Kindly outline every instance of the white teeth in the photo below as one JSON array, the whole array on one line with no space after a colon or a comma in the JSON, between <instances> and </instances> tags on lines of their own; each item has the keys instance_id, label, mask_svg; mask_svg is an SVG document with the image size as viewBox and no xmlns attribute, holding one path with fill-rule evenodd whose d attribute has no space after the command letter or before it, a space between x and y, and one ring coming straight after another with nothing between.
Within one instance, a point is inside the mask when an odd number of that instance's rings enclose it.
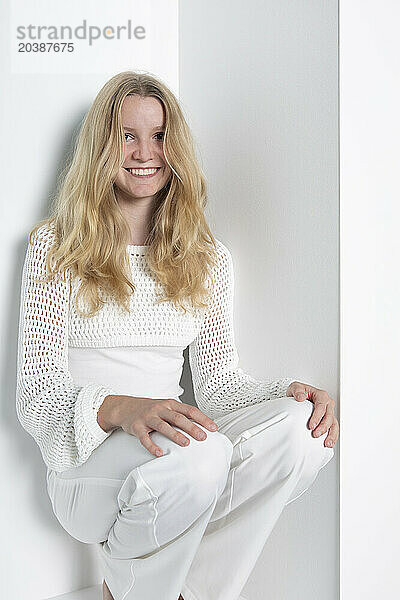
<instances>
[{"instance_id":1,"label":"white teeth","mask_svg":"<svg viewBox=\"0 0 400 600\"><path fill-rule=\"evenodd\" d=\"M149 175L154 174L156 173L158 169L156 168L152 168L150 169L128 169L131 174L140 175Z\"/></svg>"}]
</instances>

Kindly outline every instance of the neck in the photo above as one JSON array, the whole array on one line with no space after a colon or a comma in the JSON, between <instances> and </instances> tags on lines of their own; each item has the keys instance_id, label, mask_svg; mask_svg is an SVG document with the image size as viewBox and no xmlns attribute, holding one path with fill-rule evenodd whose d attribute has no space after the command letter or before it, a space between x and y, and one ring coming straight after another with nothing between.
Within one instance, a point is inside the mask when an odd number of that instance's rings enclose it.
<instances>
[{"instance_id":1,"label":"neck","mask_svg":"<svg viewBox=\"0 0 400 600\"><path fill-rule=\"evenodd\" d=\"M149 234L150 230L150 224L155 204L155 197L135 198L127 198L120 194L117 195L117 200L123 214L129 225L130 231L131 232L129 244L138 245L144 245Z\"/></svg>"}]
</instances>

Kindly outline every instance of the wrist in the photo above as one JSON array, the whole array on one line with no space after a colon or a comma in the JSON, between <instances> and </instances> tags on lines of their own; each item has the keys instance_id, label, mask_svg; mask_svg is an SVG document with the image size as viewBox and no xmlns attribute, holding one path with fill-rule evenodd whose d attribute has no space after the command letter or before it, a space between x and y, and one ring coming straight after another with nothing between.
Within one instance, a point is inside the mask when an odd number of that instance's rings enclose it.
<instances>
[{"instance_id":1,"label":"wrist","mask_svg":"<svg viewBox=\"0 0 400 600\"><path fill-rule=\"evenodd\" d=\"M117 395L107 395L104 399L97 413L97 422L102 429L106 432L110 432L115 429L119 428L118 417L118 408L120 404L121 397Z\"/></svg>"}]
</instances>

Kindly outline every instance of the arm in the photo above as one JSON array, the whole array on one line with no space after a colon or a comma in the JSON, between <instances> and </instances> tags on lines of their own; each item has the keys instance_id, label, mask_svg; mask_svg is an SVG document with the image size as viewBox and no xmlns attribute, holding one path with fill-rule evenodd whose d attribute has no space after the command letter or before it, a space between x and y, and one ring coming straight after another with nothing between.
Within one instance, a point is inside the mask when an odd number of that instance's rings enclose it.
<instances>
[{"instance_id":1,"label":"arm","mask_svg":"<svg viewBox=\"0 0 400 600\"><path fill-rule=\"evenodd\" d=\"M238 367L239 359L234 339L233 316L234 274L232 257L229 250L217 239L218 255L218 265L215 271L215 286L212 300L207 312L205 320L199 333L195 339L189 346L189 361L192 375L195 399L198 407L210 417L214 418L249 405L284 396L293 378L260 381L253 378Z\"/></svg>"},{"instance_id":2,"label":"arm","mask_svg":"<svg viewBox=\"0 0 400 600\"><path fill-rule=\"evenodd\" d=\"M40 449L44 461L50 469L60 472L84 463L94 449L102 443L111 433L103 430L97 422L97 411L105 398L116 391L95 383L89 383L82 387L75 384L68 369L68 314L70 286L68 277L45 283L36 283L34 279L41 278L46 272L46 256L52 242L53 234L48 228L42 227L37 231L32 244L28 243L22 276L17 367L16 405L18 419L25 430L34 438Z\"/></svg>"}]
</instances>

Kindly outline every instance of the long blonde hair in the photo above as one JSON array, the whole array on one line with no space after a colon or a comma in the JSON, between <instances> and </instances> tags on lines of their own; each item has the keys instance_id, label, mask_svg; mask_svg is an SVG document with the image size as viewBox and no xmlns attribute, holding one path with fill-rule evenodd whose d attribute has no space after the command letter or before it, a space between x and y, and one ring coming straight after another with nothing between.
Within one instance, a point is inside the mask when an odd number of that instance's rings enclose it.
<instances>
[{"instance_id":1,"label":"long blonde hair","mask_svg":"<svg viewBox=\"0 0 400 600\"><path fill-rule=\"evenodd\" d=\"M130 278L129 260L126 246L130 237L130 228L116 199L114 181L123 162L125 140L121 117L121 107L125 97L133 94L156 98L162 103L165 113L164 156L172 171L171 178L156 196L151 222L146 255L148 266L164 293L164 297L158 294L158 302L171 301L186 312L188 299L193 307L206 307L212 293L213 281L209 287L210 276L217 261L216 242L206 221L204 211L207 202L205 178L196 159L192 136L176 98L164 83L150 74L126 71L113 76L100 90L85 117L71 155L59 181L49 217L39 222L29 233L30 244L38 228L47 223L54 230L55 238L46 260L47 272L46 281L69 270L81 279L75 308L84 316L93 316L105 302L99 291L109 294L129 313L129 297L136 289ZM81 311L78 305L79 297L89 307L86 312Z\"/></svg>"}]
</instances>

